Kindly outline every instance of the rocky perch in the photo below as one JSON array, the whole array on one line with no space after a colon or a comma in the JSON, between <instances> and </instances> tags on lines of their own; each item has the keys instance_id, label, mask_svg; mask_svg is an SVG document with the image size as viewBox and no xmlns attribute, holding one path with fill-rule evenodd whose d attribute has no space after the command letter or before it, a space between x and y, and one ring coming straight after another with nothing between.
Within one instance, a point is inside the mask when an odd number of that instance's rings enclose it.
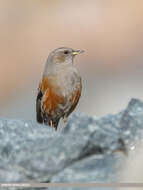
<instances>
[{"instance_id":1,"label":"rocky perch","mask_svg":"<svg viewBox=\"0 0 143 190\"><path fill-rule=\"evenodd\" d=\"M97 119L93 117L82 114L73 114L69 119L67 127L62 131L56 132L48 127L43 125L39 125L31 121L17 120L0 119L0 182L25 182L29 181L42 182L73 182L78 183L87 182L119 182L120 170L127 154L129 149L133 147L136 140L142 140L143 138L142 131L143 133L143 102L136 99L132 99L126 109L115 115L110 115ZM67 189L76 189L75 187ZM47 189L55 189L50 187ZM58 190L63 188L58 187Z\"/></svg>"}]
</instances>

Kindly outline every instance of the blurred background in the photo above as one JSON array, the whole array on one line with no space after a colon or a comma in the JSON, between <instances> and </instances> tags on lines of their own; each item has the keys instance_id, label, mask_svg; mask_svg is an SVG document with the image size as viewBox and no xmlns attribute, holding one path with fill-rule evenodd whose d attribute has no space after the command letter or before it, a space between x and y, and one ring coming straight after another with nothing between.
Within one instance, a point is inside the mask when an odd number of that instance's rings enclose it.
<instances>
[{"instance_id":1,"label":"blurred background","mask_svg":"<svg viewBox=\"0 0 143 190\"><path fill-rule=\"evenodd\" d=\"M77 0L68 1L66 0L0 0L0 78L0 117L15 118L21 118L35 120L35 103L38 84L41 77L45 62L49 53L54 49L58 47L65 46L71 47L77 49L84 49L85 53L76 57L76 65L82 76L83 80L83 90L81 99L76 112L82 112L98 116L102 116L108 113L114 113L118 112L124 108L132 97L143 99L143 17L143 0L137 0Z\"/></svg>"}]
</instances>

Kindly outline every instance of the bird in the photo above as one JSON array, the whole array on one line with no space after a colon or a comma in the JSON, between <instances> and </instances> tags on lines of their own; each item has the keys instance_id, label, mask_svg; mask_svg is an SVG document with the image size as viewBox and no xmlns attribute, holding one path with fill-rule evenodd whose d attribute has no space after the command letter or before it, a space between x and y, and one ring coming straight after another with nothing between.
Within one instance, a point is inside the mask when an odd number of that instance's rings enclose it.
<instances>
[{"instance_id":1,"label":"bird","mask_svg":"<svg viewBox=\"0 0 143 190\"><path fill-rule=\"evenodd\" d=\"M52 51L49 55L47 59L42 77L42 78L39 84L36 102L36 118L38 123L47 125L56 130L58 129L58 125L61 118L64 122L63 123L67 124L67 120L69 115L73 112L79 101L81 95L82 87L82 81L78 71L74 64L74 60L75 56L84 52L83 50L75 50L71 48L65 47L61 47Z\"/></svg>"}]
</instances>

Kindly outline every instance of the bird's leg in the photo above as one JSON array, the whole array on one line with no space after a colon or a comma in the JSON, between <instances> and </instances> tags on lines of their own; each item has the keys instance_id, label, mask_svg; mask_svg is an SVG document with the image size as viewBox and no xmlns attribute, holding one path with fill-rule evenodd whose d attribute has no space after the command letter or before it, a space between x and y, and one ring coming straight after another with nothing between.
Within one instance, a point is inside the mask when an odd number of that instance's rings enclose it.
<instances>
[{"instance_id":1,"label":"bird's leg","mask_svg":"<svg viewBox=\"0 0 143 190\"><path fill-rule=\"evenodd\" d=\"M51 128L53 127L53 123L51 119L49 123Z\"/></svg>"},{"instance_id":2,"label":"bird's leg","mask_svg":"<svg viewBox=\"0 0 143 190\"><path fill-rule=\"evenodd\" d=\"M67 123L67 117L64 117L63 119L64 123Z\"/></svg>"}]
</instances>

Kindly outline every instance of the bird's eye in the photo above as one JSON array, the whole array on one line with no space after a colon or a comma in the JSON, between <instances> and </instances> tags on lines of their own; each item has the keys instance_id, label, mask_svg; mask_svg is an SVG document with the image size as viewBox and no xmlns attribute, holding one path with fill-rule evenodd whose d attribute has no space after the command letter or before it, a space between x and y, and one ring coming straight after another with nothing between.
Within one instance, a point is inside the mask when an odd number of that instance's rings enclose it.
<instances>
[{"instance_id":1,"label":"bird's eye","mask_svg":"<svg viewBox=\"0 0 143 190\"><path fill-rule=\"evenodd\" d=\"M70 52L66 50L65 49L64 54L68 54Z\"/></svg>"}]
</instances>

